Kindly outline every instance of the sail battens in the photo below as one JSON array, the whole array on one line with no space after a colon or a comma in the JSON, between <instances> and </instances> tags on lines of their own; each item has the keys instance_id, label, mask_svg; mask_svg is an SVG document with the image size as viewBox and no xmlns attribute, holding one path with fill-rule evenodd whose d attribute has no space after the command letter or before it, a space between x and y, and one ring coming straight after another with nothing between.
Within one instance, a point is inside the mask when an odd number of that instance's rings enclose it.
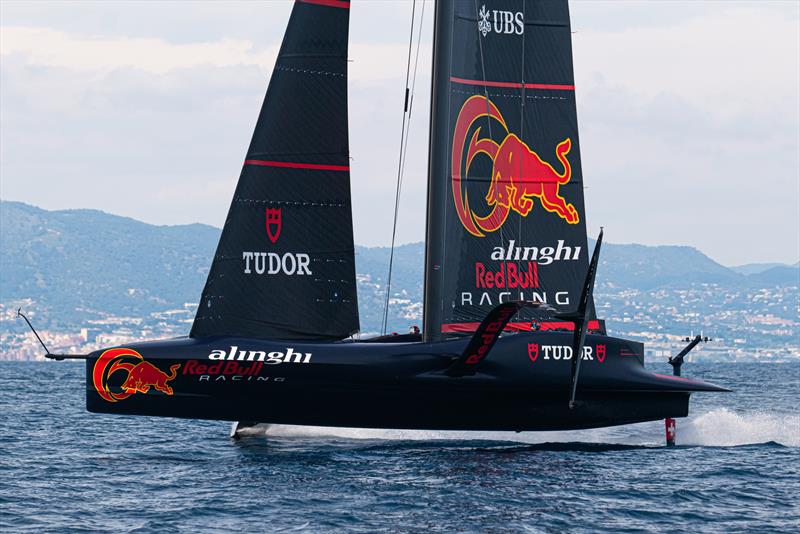
<instances>
[{"instance_id":1,"label":"sail battens","mask_svg":"<svg viewBox=\"0 0 800 534\"><path fill-rule=\"evenodd\" d=\"M320 75L346 78L346 73L341 73L322 70L314 69L308 69L280 66L276 66L274 71L278 71L305 74ZM336 56L306 55L297 55L296 58L311 59L325 59Z\"/></svg>"},{"instance_id":2,"label":"sail battens","mask_svg":"<svg viewBox=\"0 0 800 534\"><path fill-rule=\"evenodd\" d=\"M350 170L349 166L339 165L314 164L310 163L287 162L251 159L248 159L244 161L244 165L250 165L270 167L286 168L312 170L335 171L348 171Z\"/></svg>"},{"instance_id":3,"label":"sail battens","mask_svg":"<svg viewBox=\"0 0 800 534\"><path fill-rule=\"evenodd\" d=\"M575 91L575 85L560 84L526 83L478 80L468 79L457 77L451 77L449 81L466 85L487 86L487 87L510 88L518 88L552 90Z\"/></svg>"}]
</instances>

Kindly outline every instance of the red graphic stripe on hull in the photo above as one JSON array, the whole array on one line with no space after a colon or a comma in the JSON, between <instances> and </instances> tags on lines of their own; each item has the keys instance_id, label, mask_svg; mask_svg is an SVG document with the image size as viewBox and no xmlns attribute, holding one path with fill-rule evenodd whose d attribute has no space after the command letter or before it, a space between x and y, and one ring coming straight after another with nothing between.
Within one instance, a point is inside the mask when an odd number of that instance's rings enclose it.
<instances>
[{"instance_id":1,"label":"red graphic stripe on hull","mask_svg":"<svg viewBox=\"0 0 800 534\"><path fill-rule=\"evenodd\" d=\"M518 88L535 89L556 90L575 91L575 85L551 84L529 83L507 82L489 81L465 79L451 76L450 81L456 83L468 85L505 88Z\"/></svg>"},{"instance_id":2,"label":"red graphic stripe on hull","mask_svg":"<svg viewBox=\"0 0 800 534\"><path fill-rule=\"evenodd\" d=\"M313 170L344 171L350 171L349 166L335 165L329 165L305 163L286 162L248 159L244 161L244 165L250 165L272 167L287 168Z\"/></svg>"},{"instance_id":3,"label":"red graphic stripe on hull","mask_svg":"<svg viewBox=\"0 0 800 534\"><path fill-rule=\"evenodd\" d=\"M320 5L330 7L349 9L350 7L350 2L341 0L296 0L297 2L304 3Z\"/></svg>"},{"instance_id":4,"label":"red graphic stripe on hull","mask_svg":"<svg viewBox=\"0 0 800 534\"><path fill-rule=\"evenodd\" d=\"M475 331L481 323L475 322L469 322L467 323L460 323L442 324L442 333L470 333ZM559 330L574 330L574 324L570 322L560 321L547 321L539 324L538 331ZM531 331L532 327L532 322L511 322L506 325L505 330L512 331ZM600 327L598 320L590 320L587 325L588 331L598 331Z\"/></svg>"}]
</instances>

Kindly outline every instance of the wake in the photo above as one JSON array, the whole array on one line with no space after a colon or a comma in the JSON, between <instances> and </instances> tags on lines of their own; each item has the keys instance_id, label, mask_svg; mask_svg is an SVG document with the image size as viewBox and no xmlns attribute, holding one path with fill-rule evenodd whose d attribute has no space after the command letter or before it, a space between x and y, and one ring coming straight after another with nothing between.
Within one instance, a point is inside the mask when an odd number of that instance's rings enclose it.
<instances>
[{"instance_id":1,"label":"wake","mask_svg":"<svg viewBox=\"0 0 800 534\"><path fill-rule=\"evenodd\" d=\"M773 442L789 447L800 447L800 415L780 415L767 412L755 412L740 414L725 408L719 408L689 419L682 426L679 422L679 444L707 446L735 446Z\"/></svg>"},{"instance_id":2,"label":"wake","mask_svg":"<svg viewBox=\"0 0 800 534\"><path fill-rule=\"evenodd\" d=\"M259 436L271 438L321 438L351 440L436 441L497 441L530 444L577 443L620 445L644 447L663 446L664 432L663 422L659 421L625 426L589 430L537 432L444 431L345 428L283 425L258 425L245 430L242 436ZM726 408L719 408L694 416L678 420L678 446L691 446L725 447L764 444L772 442L788 447L800 447L800 416L762 412L737 413Z\"/></svg>"}]
</instances>

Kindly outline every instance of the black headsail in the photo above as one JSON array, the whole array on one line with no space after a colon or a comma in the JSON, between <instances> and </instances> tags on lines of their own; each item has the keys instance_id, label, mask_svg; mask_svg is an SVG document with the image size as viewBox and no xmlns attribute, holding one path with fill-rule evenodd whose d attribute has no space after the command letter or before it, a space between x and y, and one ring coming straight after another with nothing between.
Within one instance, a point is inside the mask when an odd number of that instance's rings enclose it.
<instances>
[{"instance_id":1,"label":"black headsail","mask_svg":"<svg viewBox=\"0 0 800 534\"><path fill-rule=\"evenodd\" d=\"M567 0L439 0L435 24L426 263L425 338L432 341L449 332L473 332L485 315L502 301L519 300L545 302L561 313L576 309L588 267L587 235L576 111L569 16ZM523 310L510 326L528 329L535 316ZM591 304L589 316L594 320L594 310Z\"/></svg>"},{"instance_id":2,"label":"black headsail","mask_svg":"<svg viewBox=\"0 0 800 534\"><path fill-rule=\"evenodd\" d=\"M287 339L333 339L347 337L359 330L355 275L350 186L347 105L347 66L349 2L334 0L296 0L274 70L191 331L191 337L226 335Z\"/></svg>"}]
</instances>

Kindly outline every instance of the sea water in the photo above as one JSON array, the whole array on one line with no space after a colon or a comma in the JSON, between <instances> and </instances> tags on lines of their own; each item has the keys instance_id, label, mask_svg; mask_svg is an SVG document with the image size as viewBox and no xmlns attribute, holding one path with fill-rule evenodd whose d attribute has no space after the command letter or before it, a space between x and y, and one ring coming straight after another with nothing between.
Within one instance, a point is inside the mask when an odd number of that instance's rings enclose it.
<instances>
[{"instance_id":1,"label":"sea water","mask_svg":"<svg viewBox=\"0 0 800 534\"><path fill-rule=\"evenodd\" d=\"M665 448L663 421L588 431L532 433L402 431L280 426L254 428L239 442L227 438L230 423L90 414L84 410L84 365L71 362L0 362L0 530L5 531L222 532L233 531L420 531L633 532L650 531L757 532L800 532L800 418L796 407L800 391L800 364L685 364L683 373L732 388L734 393L693 395L690 418L678 420L678 447ZM649 368L669 374L667 364L649 364Z\"/></svg>"}]
</instances>

